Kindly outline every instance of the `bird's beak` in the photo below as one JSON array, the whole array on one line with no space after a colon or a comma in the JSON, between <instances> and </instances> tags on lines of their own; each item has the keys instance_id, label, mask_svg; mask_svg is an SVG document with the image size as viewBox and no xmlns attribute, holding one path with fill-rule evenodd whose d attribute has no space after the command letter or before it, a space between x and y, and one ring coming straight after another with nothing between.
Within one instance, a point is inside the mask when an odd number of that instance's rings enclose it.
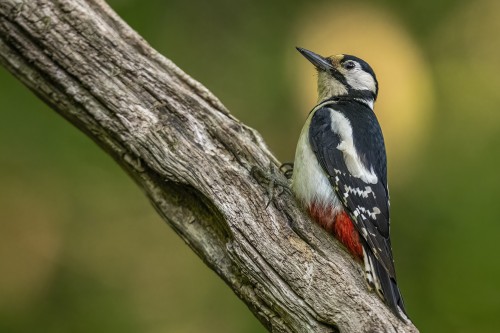
<instances>
[{"instance_id":1,"label":"bird's beak","mask_svg":"<svg viewBox=\"0 0 500 333\"><path fill-rule=\"evenodd\" d=\"M325 58L313 52L303 48L297 47L296 48L297 50L317 68L317 69L325 71L329 71L329 70L333 69L333 67L329 61Z\"/></svg>"}]
</instances>

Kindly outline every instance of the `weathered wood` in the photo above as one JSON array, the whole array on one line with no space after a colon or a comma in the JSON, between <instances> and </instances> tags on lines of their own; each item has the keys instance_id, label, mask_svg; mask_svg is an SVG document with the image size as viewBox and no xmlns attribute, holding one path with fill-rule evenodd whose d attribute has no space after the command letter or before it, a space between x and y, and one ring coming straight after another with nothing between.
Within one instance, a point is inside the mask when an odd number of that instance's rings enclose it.
<instances>
[{"instance_id":1,"label":"weathered wood","mask_svg":"<svg viewBox=\"0 0 500 333\"><path fill-rule=\"evenodd\" d=\"M56 111L88 135L115 159L145 192L158 212L200 257L209 266L226 282L271 332L418 332L414 325L406 325L396 318L380 300L366 288L361 267L338 244L333 238L311 222L297 206L293 197L285 191L266 209L266 186L259 183L251 174L253 166L266 170L278 162L269 151L258 133L235 119L210 92L153 49L101 0L0 0L0 61L7 69Z\"/></svg>"}]
</instances>

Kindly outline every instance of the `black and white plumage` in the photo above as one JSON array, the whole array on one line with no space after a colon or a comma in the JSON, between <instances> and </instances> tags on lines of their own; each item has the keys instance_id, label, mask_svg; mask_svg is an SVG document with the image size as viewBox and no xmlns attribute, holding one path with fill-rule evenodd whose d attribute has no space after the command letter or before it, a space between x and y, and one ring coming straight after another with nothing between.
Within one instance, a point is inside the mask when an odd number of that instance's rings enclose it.
<instances>
[{"instance_id":1,"label":"black and white plumage","mask_svg":"<svg viewBox=\"0 0 500 333\"><path fill-rule=\"evenodd\" d=\"M389 196L387 184L386 154L382 130L372 109L378 93L378 85L374 72L366 62L354 56L342 55L325 58L305 49L297 48L301 53L316 66L318 73L318 104L310 113L302 130L297 147L292 180L292 188L297 196L317 222L335 235L353 255L364 262L367 282L400 318L407 320L402 297L397 285L389 231Z\"/></svg>"}]
</instances>

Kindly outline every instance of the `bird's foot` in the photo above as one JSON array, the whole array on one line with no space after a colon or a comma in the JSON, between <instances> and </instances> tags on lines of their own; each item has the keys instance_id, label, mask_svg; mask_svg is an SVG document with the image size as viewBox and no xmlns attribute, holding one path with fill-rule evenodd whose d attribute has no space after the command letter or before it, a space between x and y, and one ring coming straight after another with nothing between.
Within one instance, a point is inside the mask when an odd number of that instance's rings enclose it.
<instances>
[{"instance_id":1,"label":"bird's foot","mask_svg":"<svg viewBox=\"0 0 500 333\"><path fill-rule=\"evenodd\" d=\"M292 162L284 162L279 168L279 169L284 175L287 179L291 179L293 174L294 163Z\"/></svg>"},{"instance_id":2,"label":"bird's foot","mask_svg":"<svg viewBox=\"0 0 500 333\"><path fill-rule=\"evenodd\" d=\"M267 208L273 200L283 194L285 191L291 194L290 185L288 181L289 177L288 178L287 173L293 169L282 171L283 165L280 168L277 173L277 167L271 162L269 165L269 170L267 171L256 166L252 166L251 172L252 176L261 184L267 184L267 190L268 200L265 206ZM274 190L278 190L277 194Z\"/></svg>"}]
</instances>

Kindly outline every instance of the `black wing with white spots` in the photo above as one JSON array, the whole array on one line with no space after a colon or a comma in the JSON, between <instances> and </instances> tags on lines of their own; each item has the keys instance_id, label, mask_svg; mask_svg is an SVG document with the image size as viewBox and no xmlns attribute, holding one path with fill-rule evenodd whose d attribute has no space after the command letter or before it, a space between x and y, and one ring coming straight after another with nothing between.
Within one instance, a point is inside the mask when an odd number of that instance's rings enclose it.
<instances>
[{"instance_id":1,"label":"black wing with white spots","mask_svg":"<svg viewBox=\"0 0 500 333\"><path fill-rule=\"evenodd\" d=\"M343 101L319 108L313 115L310 123L309 136L311 146L320 164L329 177L331 183L344 206L345 210L349 213L359 233L377 260L385 269L391 278L395 278L395 272L389 235L389 201L386 180L386 157L382 134L377 120L371 109L357 102ZM340 112L349 122L353 130L353 142L361 162L367 170L372 170L379 180L374 184L368 183L359 178L352 175L347 167L343 152L337 148L342 141L338 131L332 128L332 112Z\"/></svg>"}]
</instances>

